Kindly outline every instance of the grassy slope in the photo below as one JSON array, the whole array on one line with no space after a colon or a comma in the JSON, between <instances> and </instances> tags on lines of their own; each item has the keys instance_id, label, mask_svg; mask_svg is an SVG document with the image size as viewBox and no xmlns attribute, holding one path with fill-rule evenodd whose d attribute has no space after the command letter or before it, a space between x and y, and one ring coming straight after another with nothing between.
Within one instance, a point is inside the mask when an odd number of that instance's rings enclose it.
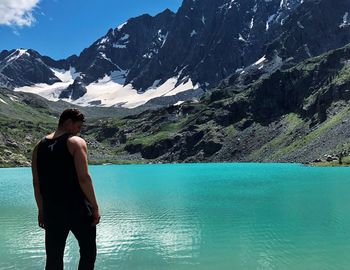
<instances>
[{"instance_id":1,"label":"grassy slope","mask_svg":"<svg viewBox=\"0 0 350 270\"><path fill-rule=\"evenodd\" d=\"M279 73L280 79L289 78L291 74L299 74L293 83L303 88L303 80L314 78L309 85L312 91L304 97L303 102L298 108L308 111L323 97L329 103L326 111L327 120L313 123L311 117L317 118L317 109L314 116L302 117L299 111L292 109L274 118L268 123L259 123L249 111L239 118L235 113L227 118L233 123L222 124L222 116L230 113L237 108L245 110L254 102L252 98L264 84L272 85L276 74L258 80L250 85L243 91L231 86L203 97L200 103L187 102L177 107L170 107L152 111L147 111L135 116L120 118L125 115L112 109L96 108L88 108L86 113L91 116L83 135L89 145L89 154L91 163L138 163L155 162L167 160L161 156L155 159L143 159L139 149L143 147L155 147L169 138L175 146L176 138L185 138L184 142L190 141L192 136L200 133L205 134L190 147L197 148L186 161L292 161L301 162L310 161L315 158L321 158L324 154L337 153L343 150L347 150L350 145L350 107L347 100L341 95L346 95L350 80L350 64L341 58L345 51L350 51L350 46L307 60L290 69ZM32 96L28 106L21 96L19 101L11 100L8 92L0 93L0 98L6 103L0 102L0 166L28 165L32 147L41 136L55 128L58 113L68 104L60 103L54 104ZM209 157L204 157L200 144L204 142L211 141L223 144L222 150ZM183 144L176 148L168 145L170 152L176 157L181 156ZM132 154L124 149L129 146L139 148ZM335 63L337 68L328 69L329 63ZM314 74L323 74L322 81ZM269 99L265 105L274 104ZM100 116L106 116L100 120L95 119ZM245 124L253 120L253 124ZM254 139L251 134L257 134Z\"/></svg>"}]
</instances>

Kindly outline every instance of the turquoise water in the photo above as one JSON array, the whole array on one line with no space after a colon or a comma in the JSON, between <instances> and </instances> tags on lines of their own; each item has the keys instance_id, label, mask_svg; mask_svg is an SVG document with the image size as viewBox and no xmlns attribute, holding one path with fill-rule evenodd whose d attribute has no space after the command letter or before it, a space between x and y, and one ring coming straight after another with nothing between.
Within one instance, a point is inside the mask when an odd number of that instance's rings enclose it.
<instances>
[{"instance_id":1,"label":"turquoise water","mask_svg":"<svg viewBox=\"0 0 350 270\"><path fill-rule=\"evenodd\" d=\"M130 269L134 270L183 269L260 269L297 270L350 269L350 168L313 168L295 164L253 164L240 163L234 164L124 165L94 166L90 168L102 213L101 223L97 227L98 252L95 269ZM37 226L37 214L29 168L0 169L0 269L43 269L45 264L44 231ZM79 250L76 240L70 232L65 252L65 269L77 269Z\"/></svg>"}]
</instances>

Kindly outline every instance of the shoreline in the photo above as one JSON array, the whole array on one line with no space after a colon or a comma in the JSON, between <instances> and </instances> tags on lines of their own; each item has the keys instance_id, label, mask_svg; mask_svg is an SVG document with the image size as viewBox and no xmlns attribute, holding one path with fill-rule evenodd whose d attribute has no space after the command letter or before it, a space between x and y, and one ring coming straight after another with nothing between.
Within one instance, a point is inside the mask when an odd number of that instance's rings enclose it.
<instances>
[{"instance_id":1,"label":"shoreline","mask_svg":"<svg viewBox=\"0 0 350 270\"><path fill-rule=\"evenodd\" d=\"M327 161L321 162L267 162L257 162L251 161L253 162L241 161L232 161L210 162L206 161L202 162L201 161L195 162L166 162L139 160L125 160L115 161L106 160L102 161L89 161L89 165L95 166L118 165L155 165L160 164L158 165L175 164L212 164L223 163L221 164L230 163L248 163L271 164L275 163L278 164L298 164L309 167L350 167L350 163L344 163L341 165L338 161L334 161L328 162ZM5 168L29 168L32 166L29 164L0 164L0 169Z\"/></svg>"}]
</instances>

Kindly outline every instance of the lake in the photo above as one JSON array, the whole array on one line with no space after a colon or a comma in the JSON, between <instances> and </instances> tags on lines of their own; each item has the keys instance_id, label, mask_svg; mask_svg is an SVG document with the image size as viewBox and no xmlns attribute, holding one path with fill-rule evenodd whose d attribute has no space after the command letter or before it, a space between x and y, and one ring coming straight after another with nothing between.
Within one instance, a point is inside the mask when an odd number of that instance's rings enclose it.
<instances>
[{"instance_id":1,"label":"lake","mask_svg":"<svg viewBox=\"0 0 350 270\"><path fill-rule=\"evenodd\" d=\"M89 166L101 210L101 222L97 227L97 253L96 269L167 270L201 269L237 269L241 270L262 269L295 270L350 269L350 168L329 168L307 167L300 164L216 163L210 164L128 165ZM30 168L0 169L0 269L44 269L45 261L44 232L37 224L37 211L34 196ZM79 257L79 246L70 232L65 251L65 269L77 269Z\"/></svg>"}]
</instances>

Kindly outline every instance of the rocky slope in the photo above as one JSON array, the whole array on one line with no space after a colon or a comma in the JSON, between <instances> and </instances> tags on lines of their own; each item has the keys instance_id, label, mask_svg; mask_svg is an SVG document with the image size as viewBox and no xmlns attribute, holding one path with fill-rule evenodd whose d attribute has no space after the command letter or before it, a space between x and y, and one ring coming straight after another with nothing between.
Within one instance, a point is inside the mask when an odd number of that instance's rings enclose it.
<instances>
[{"instance_id":1,"label":"rocky slope","mask_svg":"<svg viewBox=\"0 0 350 270\"><path fill-rule=\"evenodd\" d=\"M203 92L199 87L196 92L181 91L150 100L135 110L90 107L82 108L91 117L82 134L91 147L90 162L182 162L215 161L255 161L306 162L321 158L326 154L335 154L348 149L350 145L349 99L350 95L350 44L350 20L349 15L350 1L337 0L337 6L330 0L288 1L238 1L215 0L185 1L176 15L168 10L154 17L145 15L134 19L115 29L110 31L79 56L60 61L56 61L32 51L1 52L2 66L1 80L15 74L19 76L18 84L32 79L25 71L39 70L47 85L61 84L57 94L77 100L86 98L89 83L106 73L114 74L113 81L138 85L141 94L146 91L148 85L156 80L158 84L176 74L177 83L186 81L206 86L216 86ZM68 105L63 102L51 102L33 95L0 89L0 118L2 122L0 150L7 153L1 161L1 165L28 164L30 149L38 138L53 128L59 112ZM34 134L31 138L23 139L22 134ZM132 51L133 59L129 62L128 50ZM124 64L117 67L115 61ZM145 110L164 106L156 110ZM21 69L24 62L27 68ZM71 79L62 82L67 76Z\"/></svg>"},{"instance_id":2,"label":"rocky slope","mask_svg":"<svg viewBox=\"0 0 350 270\"><path fill-rule=\"evenodd\" d=\"M120 163L131 162L186 162L233 161L308 162L320 158L327 154L336 154L349 149L350 143L350 45L304 61L292 68L280 69L243 87L227 83L209 93L198 102L186 102L177 106L172 106L121 118L110 117L98 120L90 119L81 134L88 142L90 151L89 156L91 162L116 162ZM29 110L23 99L11 104L16 116L21 118L26 116L26 122L17 118L8 119L2 114L1 134L2 138L0 148L4 153L1 165L28 164L33 143L44 133L53 129L57 119L51 117L50 110L39 102ZM13 101L14 97L1 95L0 110L4 110L6 103ZM33 137L23 139L23 133ZM20 110L13 106L22 106ZM18 114L22 110L22 116Z\"/></svg>"},{"instance_id":3,"label":"rocky slope","mask_svg":"<svg viewBox=\"0 0 350 270\"><path fill-rule=\"evenodd\" d=\"M31 152L34 146L44 135L52 132L56 127L60 113L65 109L72 105L64 101L52 102L33 94L14 92L8 89L0 88L0 167L21 166L26 166L30 165ZM100 108L78 107L87 117L88 122L94 122L98 119L113 118L121 117L138 113L148 108L147 107L139 108L133 110L118 108ZM96 141L94 137L88 137L88 142L95 148L91 152L92 156L97 156L110 155L111 153L108 148Z\"/></svg>"},{"instance_id":4,"label":"rocky slope","mask_svg":"<svg viewBox=\"0 0 350 270\"><path fill-rule=\"evenodd\" d=\"M136 116L132 116L116 121L111 120L87 127L86 134L97 134L100 140L110 145L111 148L117 149L115 156L109 156L110 161L116 160L120 157L158 162L229 161L260 161L305 162L319 158L328 153L336 153L348 148L350 141L350 124L349 120L350 108L348 104L350 96L350 45L305 61L292 68L277 70L267 77L262 78L244 88L238 88L234 85L225 85L211 92L198 103L187 102L179 106L172 106L152 112L145 112Z\"/></svg>"}]
</instances>

